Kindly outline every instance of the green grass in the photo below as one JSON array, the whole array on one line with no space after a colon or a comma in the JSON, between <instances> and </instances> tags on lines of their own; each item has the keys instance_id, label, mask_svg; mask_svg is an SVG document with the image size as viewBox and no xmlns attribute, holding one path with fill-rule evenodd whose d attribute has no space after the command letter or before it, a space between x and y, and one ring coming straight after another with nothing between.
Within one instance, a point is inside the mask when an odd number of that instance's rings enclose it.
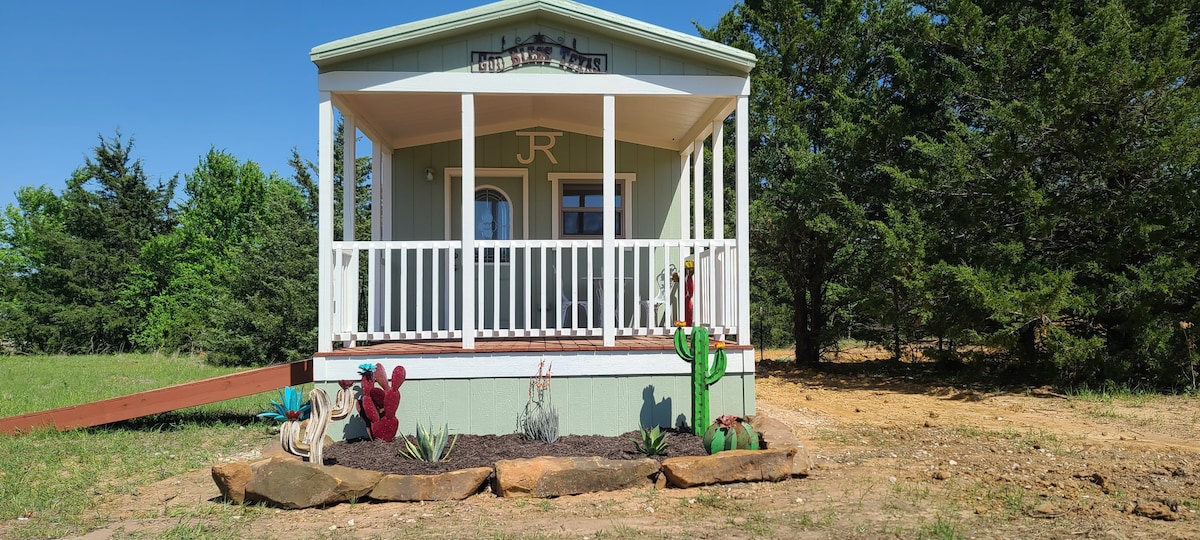
<instances>
[{"instance_id":1,"label":"green grass","mask_svg":"<svg viewBox=\"0 0 1200 540\"><path fill-rule=\"evenodd\" d=\"M1138 390L1109 383L1095 389L1085 386L1073 389L1068 392L1070 396L1081 401L1110 404L1117 400L1129 406L1139 407L1143 406L1158 394Z\"/></svg>"},{"instance_id":2,"label":"green grass","mask_svg":"<svg viewBox=\"0 0 1200 540\"><path fill-rule=\"evenodd\" d=\"M273 392L91 428L64 432L42 429L20 436L0 436L0 521L11 522L21 515L32 518L19 522L6 534L18 538L45 538L82 533L105 522L93 512L99 502L139 491L139 487L195 469L210 466L220 457L260 448L272 437L267 431L271 424L253 417L266 408ZM116 355L108 356L37 356L0 358L0 417L83 403L240 371L204 365L199 359L179 356L145 355ZM221 531L198 531L185 521L171 536L184 537L200 532L207 536L224 536Z\"/></svg>"},{"instance_id":3,"label":"green grass","mask_svg":"<svg viewBox=\"0 0 1200 540\"><path fill-rule=\"evenodd\" d=\"M148 354L123 354L119 355L43 356L0 356L0 417L4 417L106 399L133 393L243 371L247 368L216 367L205 364L200 358L191 356ZM266 402L261 396L228 401L216 407L210 406L197 408L201 410L258 409Z\"/></svg>"}]
</instances>

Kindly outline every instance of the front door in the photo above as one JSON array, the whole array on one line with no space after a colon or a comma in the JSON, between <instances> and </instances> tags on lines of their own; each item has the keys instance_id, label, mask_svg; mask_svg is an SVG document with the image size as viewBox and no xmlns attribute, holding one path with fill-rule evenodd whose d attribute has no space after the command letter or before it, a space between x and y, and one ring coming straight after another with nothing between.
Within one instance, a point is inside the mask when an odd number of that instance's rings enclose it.
<instances>
[{"instance_id":1,"label":"front door","mask_svg":"<svg viewBox=\"0 0 1200 540\"><path fill-rule=\"evenodd\" d=\"M512 329L519 321L524 295L523 280L512 281L514 276L520 276L520 269L524 266L515 250L503 249L477 249L474 255L477 267L476 298L463 300L475 302L476 330ZM513 240L526 238L524 169L519 176L500 176L478 175L476 179L475 204L475 240ZM450 208L450 240L461 239L461 210L458 203L461 199L461 177L455 176L451 178ZM463 277L461 260L455 261L453 278L460 292ZM461 328L461 309L456 309L456 327Z\"/></svg>"}]
</instances>

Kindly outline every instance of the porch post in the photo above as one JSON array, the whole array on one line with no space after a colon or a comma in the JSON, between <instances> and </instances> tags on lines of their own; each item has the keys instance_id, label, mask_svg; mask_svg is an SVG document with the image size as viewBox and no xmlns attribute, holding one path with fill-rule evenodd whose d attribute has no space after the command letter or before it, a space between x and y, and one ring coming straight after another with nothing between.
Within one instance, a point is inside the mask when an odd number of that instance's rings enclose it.
<instances>
[{"instance_id":1,"label":"porch post","mask_svg":"<svg viewBox=\"0 0 1200 540\"><path fill-rule=\"evenodd\" d=\"M712 165L712 171L713 227L712 238L718 240L724 240L724 221L723 217L724 205L723 170L724 130L724 122L721 117L713 121L712 133L712 152L713 156Z\"/></svg>"},{"instance_id":2,"label":"porch post","mask_svg":"<svg viewBox=\"0 0 1200 540\"><path fill-rule=\"evenodd\" d=\"M694 168L693 181L694 185L693 190L693 196L692 209L694 217L693 222L694 229L692 238L696 240L702 240L704 237L704 218L703 211L704 207L703 203L704 187L704 138L699 138L694 142L693 149L693 164Z\"/></svg>"},{"instance_id":3,"label":"porch post","mask_svg":"<svg viewBox=\"0 0 1200 540\"><path fill-rule=\"evenodd\" d=\"M610 347L615 345L615 290L616 284L615 279L615 96L606 94L603 98L603 197L602 284L603 296L602 300L601 319L603 331L603 346ZM628 192L623 195L628 200Z\"/></svg>"},{"instance_id":4,"label":"porch post","mask_svg":"<svg viewBox=\"0 0 1200 540\"><path fill-rule=\"evenodd\" d=\"M751 345L750 321L749 220L749 147L748 143L749 129L749 81L747 80L747 93L738 97L736 111L736 204L738 300L737 333L739 345Z\"/></svg>"},{"instance_id":5,"label":"porch post","mask_svg":"<svg viewBox=\"0 0 1200 540\"><path fill-rule=\"evenodd\" d=\"M343 113L343 137L344 145L342 171L343 187L343 241L355 241L356 178L356 129L354 117Z\"/></svg>"},{"instance_id":6,"label":"porch post","mask_svg":"<svg viewBox=\"0 0 1200 540\"><path fill-rule=\"evenodd\" d=\"M356 185L357 181L356 166L356 143L357 135L354 116L343 113L343 160L342 169L343 191L343 240L349 242L355 241L356 213ZM347 270L342 284L344 289L341 295L346 309L340 310L343 320L341 326L356 332L360 329L358 317L358 290L360 286L358 276L359 254L358 250L353 250L342 256L347 258ZM355 341L349 341L348 345L353 346Z\"/></svg>"},{"instance_id":7,"label":"porch post","mask_svg":"<svg viewBox=\"0 0 1200 540\"><path fill-rule=\"evenodd\" d=\"M380 158L380 171L378 177L374 177L372 181L379 183L381 196L379 210L380 214L381 240L390 241L394 239L393 232L392 194L393 186L393 157L391 148L381 145L378 150Z\"/></svg>"},{"instance_id":8,"label":"porch post","mask_svg":"<svg viewBox=\"0 0 1200 540\"><path fill-rule=\"evenodd\" d=\"M475 153L475 103L473 94L461 94L462 165L461 212L461 236L462 300L461 304L462 316L462 345L464 349L475 349L475 308L476 304L474 240L475 230L475 208L474 203L476 158Z\"/></svg>"},{"instance_id":9,"label":"porch post","mask_svg":"<svg viewBox=\"0 0 1200 540\"><path fill-rule=\"evenodd\" d=\"M718 116L712 124L712 238L716 240L724 240L724 198L723 175L724 126L723 117ZM729 293L726 280L727 273L724 265L728 263L728 251L723 247L716 247L713 251L713 266L714 274L711 279L713 293L710 302L713 325L723 327L729 326L730 322L726 307L728 303L726 299ZM721 330L719 339L724 339L724 331Z\"/></svg>"},{"instance_id":10,"label":"porch post","mask_svg":"<svg viewBox=\"0 0 1200 540\"><path fill-rule=\"evenodd\" d=\"M382 296L380 259L378 250L370 249L368 259L368 288L370 292L368 299L368 332L379 332L383 330L381 322L383 295ZM371 140L371 241L381 241L382 225L382 184L380 180L382 163L380 147L377 141Z\"/></svg>"},{"instance_id":11,"label":"porch post","mask_svg":"<svg viewBox=\"0 0 1200 540\"><path fill-rule=\"evenodd\" d=\"M318 196L319 236L319 255L318 334L317 353L332 351L332 337L334 306L334 293L332 284L333 258L332 246L334 213L333 208L333 157L334 135L333 110L330 92L321 92L319 102Z\"/></svg>"},{"instance_id":12,"label":"porch post","mask_svg":"<svg viewBox=\"0 0 1200 540\"><path fill-rule=\"evenodd\" d=\"M692 149L690 147L683 152L683 162L681 167L680 188L680 238L686 240L691 238L690 221L690 206L689 202L690 198L691 165ZM682 273L682 265L679 268Z\"/></svg>"},{"instance_id":13,"label":"porch post","mask_svg":"<svg viewBox=\"0 0 1200 540\"><path fill-rule=\"evenodd\" d=\"M373 177L372 182L381 184L381 198L379 208L381 228L380 239L384 241L393 241L392 185L393 181L392 150L389 146L383 146L380 142L376 141L380 164L380 171L379 176ZM392 256L390 248L384 252L380 275L382 282L380 294L382 307L382 315L381 330L385 332L392 330L392 294L394 283L392 277L391 266Z\"/></svg>"}]
</instances>

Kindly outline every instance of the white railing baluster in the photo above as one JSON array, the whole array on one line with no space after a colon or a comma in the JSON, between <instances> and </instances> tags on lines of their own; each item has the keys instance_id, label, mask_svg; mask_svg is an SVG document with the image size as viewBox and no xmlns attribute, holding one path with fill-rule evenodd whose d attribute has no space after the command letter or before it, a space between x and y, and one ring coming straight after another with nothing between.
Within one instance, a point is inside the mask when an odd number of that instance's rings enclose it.
<instances>
[{"instance_id":1,"label":"white railing baluster","mask_svg":"<svg viewBox=\"0 0 1200 540\"><path fill-rule=\"evenodd\" d=\"M440 317L440 302L438 297L439 285L439 279L442 274L441 263L441 257L439 257L437 248L430 248L431 280L432 286L429 290L431 318L431 331L436 335L442 328Z\"/></svg>"},{"instance_id":2,"label":"white railing baluster","mask_svg":"<svg viewBox=\"0 0 1200 540\"><path fill-rule=\"evenodd\" d=\"M392 306L393 280L394 280L392 268L393 260L393 250L389 248L384 250L383 275L383 332L388 333L394 331L392 324L392 317L393 313Z\"/></svg>"}]
</instances>

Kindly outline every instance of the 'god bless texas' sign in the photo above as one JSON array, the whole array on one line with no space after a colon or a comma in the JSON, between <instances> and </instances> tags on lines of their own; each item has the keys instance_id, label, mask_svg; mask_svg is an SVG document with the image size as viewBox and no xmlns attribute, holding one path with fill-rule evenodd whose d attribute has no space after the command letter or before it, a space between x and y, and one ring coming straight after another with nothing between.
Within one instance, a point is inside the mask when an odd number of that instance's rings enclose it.
<instances>
[{"instance_id":1,"label":"'god bless texas' sign","mask_svg":"<svg viewBox=\"0 0 1200 540\"><path fill-rule=\"evenodd\" d=\"M479 73L495 73L509 71L523 66L540 65L549 66L576 73L608 73L608 59L606 54L598 54L582 53L564 44L548 42L543 34L538 34L523 43L519 39L516 45L497 52L471 51L471 71Z\"/></svg>"}]
</instances>

